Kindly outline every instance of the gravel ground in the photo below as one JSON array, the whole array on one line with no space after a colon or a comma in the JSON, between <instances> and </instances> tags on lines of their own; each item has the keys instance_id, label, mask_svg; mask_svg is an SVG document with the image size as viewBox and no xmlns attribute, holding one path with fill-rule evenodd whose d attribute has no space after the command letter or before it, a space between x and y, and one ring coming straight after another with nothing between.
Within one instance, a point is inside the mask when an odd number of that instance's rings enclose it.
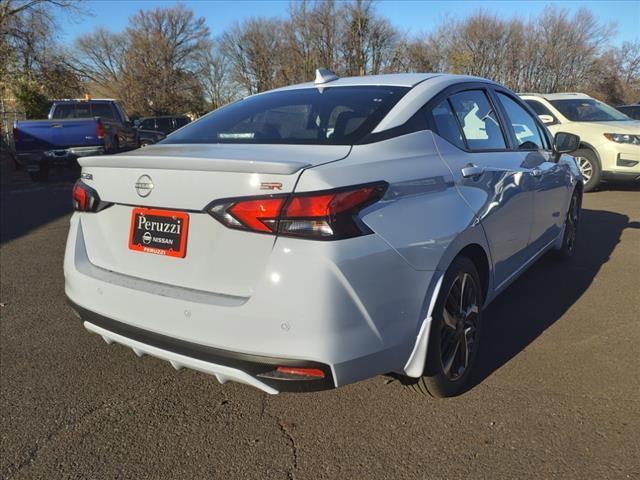
<instances>
[{"instance_id":1,"label":"gravel ground","mask_svg":"<svg viewBox=\"0 0 640 480\"><path fill-rule=\"evenodd\" d=\"M62 478L368 479L461 478L640 478L640 370L637 365L640 340L640 189L617 187L586 195L577 256L565 265L544 257L486 310L477 386L461 397L441 401L417 396L390 377L381 376L332 391L272 396L239 384L219 385L215 378L189 370L174 371L169 364L150 357L139 359L126 347L106 345L98 336L87 333L65 304L62 265L70 203L70 179L60 178L47 185L33 185L17 173L11 182L2 182L1 207L0 376L0 477L5 479Z\"/></svg>"}]
</instances>

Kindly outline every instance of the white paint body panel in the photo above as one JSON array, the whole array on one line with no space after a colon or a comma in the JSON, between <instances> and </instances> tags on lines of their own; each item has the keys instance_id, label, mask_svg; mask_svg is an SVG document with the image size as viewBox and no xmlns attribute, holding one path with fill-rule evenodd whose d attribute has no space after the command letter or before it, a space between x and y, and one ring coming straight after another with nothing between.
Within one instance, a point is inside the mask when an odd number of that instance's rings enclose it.
<instances>
[{"instance_id":1,"label":"white paint body panel","mask_svg":"<svg viewBox=\"0 0 640 480\"><path fill-rule=\"evenodd\" d=\"M82 159L83 173L93 177L85 182L98 191L103 200L117 204L98 213L77 212L72 215L64 265L66 295L79 306L122 323L179 340L239 353L318 362L330 366L336 386L392 371L419 377L425 361L435 299L445 271L458 253L469 245L480 247L488 259L487 303L545 250L557 246L571 191L579 175L574 162L561 162L564 174L555 179L563 186L550 197L526 175L530 168L517 151L484 157L459 150L428 129L367 144L335 147L290 145L160 145L129 154ZM358 214L373 233L340 241L317 241L230 230L202 210L213 200L273 193L259 190L262 183L281 183L279 193L310 192L381 181L390 184L384 197ZM127 246L132 206L187 210L190 216L187 257L176 259L130 251ZM365 80L342 79L322 85L331 88L356 84L410 85L414 87L381 121L375 131L384 131L401 125L431 98L455 82L479 80L471 77L415 74ZM142 352L268 390L254 377L219 366L203 364L124 339L89 325L90 330ZM471 160L487 167L480 180L462 179L459 169ZM143 173L153 178L153 192L141 199L133 185ZM535 208L548 202L546 210Z\"/></svg>"}]
</instances>

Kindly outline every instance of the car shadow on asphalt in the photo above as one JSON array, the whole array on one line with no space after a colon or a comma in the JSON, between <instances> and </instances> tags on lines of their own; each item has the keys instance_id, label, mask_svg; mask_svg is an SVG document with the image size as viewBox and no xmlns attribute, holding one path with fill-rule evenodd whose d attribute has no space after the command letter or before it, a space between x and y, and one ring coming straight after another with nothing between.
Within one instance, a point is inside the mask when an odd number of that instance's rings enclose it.
<instances>
[{"instance_id":1,"label":"car shadow on asphalt","mask_svg":"<svg viewBox=\"0 0 640 480\"><path fill-rule=\"evenodd\" d=\"M619 242L623 231L629 228L640 229L640 222L630 222L628 216L607 211L582 209L578 243L574 257L566 261L559 261L552 257L552 251L542 258L492 302L483 314L483 326L475 373L471 388L476 386L522 351L546 330L561 318L589 287L602 266L607 262Z\"/></svg>"},{"instance_id":2,"label":"car shadow on asphalt","mask_svg":"<svg viewBox=\"0 0 640 480\"><path fill-rule=\"evenodd\" d=\"M38 183L33 183L24 171L3 172L3 176L0 188L0 244L4 244L72 212L71 192L73 184L79 175L79 171L75 170L54 172L48 182Z\"/></svg>"}]
</instances>

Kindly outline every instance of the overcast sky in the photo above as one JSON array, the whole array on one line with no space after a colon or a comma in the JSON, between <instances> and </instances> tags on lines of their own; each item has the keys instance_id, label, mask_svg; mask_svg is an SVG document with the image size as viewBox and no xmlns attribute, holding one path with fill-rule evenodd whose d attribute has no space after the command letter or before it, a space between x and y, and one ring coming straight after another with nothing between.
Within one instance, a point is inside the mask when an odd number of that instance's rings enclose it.
<instances>
[{"instance_id":1,"label":"overcast sky","mask_svg":"<svg viewBox=\"0 0 640 480\"><path fill-rule=\"evenodd\" d=\"M610 41L613 45L640 39L640 0L612 1L561 1L557 2L537 1L461 1L379 0L377 4L377 11L388 19L402 31L414 34L434 29L445 17L462 18L481 9L507 18L518 17L527 19L538 14L550 3L574 12L582 6L589 8L602 22L614 22L617 27L617 36ZM63 41L69 43L79 34L90 32L99 26L105 26L114 31L119 31L125 28L129 17L139 10L172 5L178 2L161 0L88 0L85 5L91 15L77 18L63 18L61 22L62 30L60 34ZM214 36L219 34L235 22L251 16L286 17L289 6L289 1L267 0L216 0L182 1L192 9L197 16L204 16L210 29Z\"/></svg>"}]
</instances>

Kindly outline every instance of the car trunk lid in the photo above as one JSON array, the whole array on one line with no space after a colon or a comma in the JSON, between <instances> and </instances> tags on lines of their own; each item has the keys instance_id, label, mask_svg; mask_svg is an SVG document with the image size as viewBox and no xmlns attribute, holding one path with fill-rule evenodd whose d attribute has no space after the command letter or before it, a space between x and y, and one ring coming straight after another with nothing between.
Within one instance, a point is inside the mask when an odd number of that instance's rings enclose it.
<instances>
[{"instance_id":1,"label":"car trunk lid","mask_svg":"<svg viewBox=\"0 0 640 480\"><path fill-rule=\"evenodd\" d=\"M97 192L101 200L115 205L96 213L81 214L81 223L89 261L98 267L121 274L185 288L238 297L250 297L258 282L267 280L267 264L275 236L230 229L220 223L204 210L213 200L288 193L293 191L299 175L305 167L345 158L351 147L342 146L314 147L315 153L292 145L264 146L201 146L160 146L113 156L88 157L81 159L83 181ZM188 227L186 231L186 252L183 258L152 254L130 248L134 210L141 207L154 210L182 212L188 214Z\"/></svg>"}]
</instances>

